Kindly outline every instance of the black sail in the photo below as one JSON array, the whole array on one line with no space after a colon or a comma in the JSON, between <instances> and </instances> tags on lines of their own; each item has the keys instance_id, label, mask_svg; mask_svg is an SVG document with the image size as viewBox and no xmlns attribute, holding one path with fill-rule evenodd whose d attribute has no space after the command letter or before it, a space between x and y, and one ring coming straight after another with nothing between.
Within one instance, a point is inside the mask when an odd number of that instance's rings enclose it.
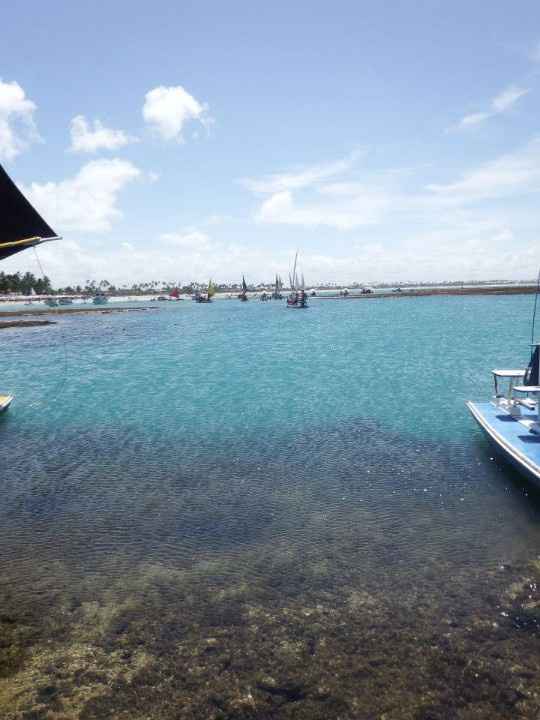
<instances>
[{"instance_id":1,"label":"black sail","mask_svg":"<svg viewBox=\"0 0 540 720\"><path fill-rule=\"evenodd\" d=\"M41 239L56 238L56 234L19 190L0 164L0 261L20 251L39 243Z\"/></svg>"}]
</instances>

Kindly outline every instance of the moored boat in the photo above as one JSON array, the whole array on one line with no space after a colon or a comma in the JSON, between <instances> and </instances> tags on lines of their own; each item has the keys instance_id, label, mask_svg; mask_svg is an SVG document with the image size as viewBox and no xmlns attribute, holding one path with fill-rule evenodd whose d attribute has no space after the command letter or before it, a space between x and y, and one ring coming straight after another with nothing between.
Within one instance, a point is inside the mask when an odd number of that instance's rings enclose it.
<instances>
[{"instance_id":1,"label":"moored boat","mask_svg":"<svg viewBox=\"0 0 540 720\"><path fill-rule=\"evenodd\" d=\"M282 287L283 287L283 283L280 276L276 274L275 280L274 289L271 295L271 299L280 300L283 298L281 291Z\"/></svg>"},{"instance_id":2,"label":"moored boat","mask_svg":"<svg viewBox=\"0 0 540 720\"><path fill-rule=\"evenodd\" d=\"M108 304L109 298L103 293L99 292L94 296L92 300L93 304L98 305Z\"/></svg>"},{"instance_id":3,"label":"moored boat","mask_svg":"<svg viewBox=\"0 0 540 720\"><path fill-rule=\"evenodd\" d=\"M467 407L489 440L501 455L539 488L540 486L540 343L533 343L529 363L526 368L492 370L494 385L494 394L490 401L479 402L467 401Z\"/></svg>"},{"instance_id":4,"label":"moored boat","mask_svg":"<svg viewBox=\"0 0 540 720\"><path fill-rule=\"evenodd\" d=\"M0 415L6 412L9 408L13 400L13 396L11 395L0 395Z\"/></svg>"},{"instance_id":5,"label":"moored boat","mask_svg":"<svg viewBox=\"0 0 540 720\"><path fill-rule=\"evenodd\" d=\"M34 288L32 288L34 287L30 288L30 298L26 300L24 304L27 305L32 305L33 303L33 299L35 298L36 294L36 292Z\"/></svg>"},{"instance_id":6,"label":"moored boat","mask_svg":"<svg viewBox=\"0 0 540 720\"><path fill-rule=\"evenodd\" d=\"M209 282L206 291L202 291L198 288L196 289L192 298L195 302L200 303L208 303L212 302L212 298L216 291L216 289L211 279Z\"/></svg>"},{"instance_id":7,"label":"moored boat","mask_svg":"<svg viewBox=\"0 0 540 720\"><path fill-rule=\"evenodd\" d=\"M286 302L287 306L288 307L296 309L306 309L308 306L308 300L305 288L305 284L303 274L300 281L298 278L296 270L297 267L298 251L295 256L293 271L292 275L290 275L290 288L291 290Z\"/></svg>"},{"instance_id":8,"label":"moored boat","mask_svg":"<svg viewBox=\"0 0 540 720\"><path fill-rule=\"evenodd\" d=\"M244 275L242 278L242 289L238 296L238 299L244 302L248 300L247 291L247 286Z\"/></svg>"}]
</instances>

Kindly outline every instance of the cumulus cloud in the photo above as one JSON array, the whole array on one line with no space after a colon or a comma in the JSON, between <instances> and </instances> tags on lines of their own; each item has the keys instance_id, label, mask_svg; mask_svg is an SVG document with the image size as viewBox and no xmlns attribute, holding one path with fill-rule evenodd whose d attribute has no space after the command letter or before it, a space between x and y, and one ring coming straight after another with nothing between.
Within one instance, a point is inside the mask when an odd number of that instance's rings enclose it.
<instances>
[{"instance_id":1,"label":"cumulus cloud","mask_svg":"<svg viewBox=\"0 0 540 720\"><path fill-rule=\"evenodd\" d=\"M379 221L381 214L388 205L389 199L384 193L368 192L361 194L357 193L352 198L348 196L345 202L333 202L306 203L298 206L294 201L292 193L288 191L282 191L273 195L262 204L256 216L257 222L296 225L308 227L324 226L331 227L341 230L350 230L359 226L375 224Z\"/></svg>"},{"instance_id":2,"label":"cumulus cloud","mask_svg":"<svg viewBox=\"0 0 540 720\"><path fill-rule=\"evenodd\" d=\"M176 86L170 87L160 86L151 90L146 94L143 109L143 117L146 123L165 140L170 141L183 142L183 131L186 124L191 121L197 121L206 126L210 121L207 112L207 106L188 93L182 86Z\"/></svg>"},{"instance_id":3,"label":"cumulus cloud","mask_svg":"<svg viewBox=\"0 0 540 720\"><path fill-rule=\"evenodd\" d=\"M34 121L35 103L26 97L25 90L16 82L3 82L0 78L0 159L11 161L32 143L40 139Z\"/></svg>"},{"instance_id":4,"label":"cumulus cloud","mask_svg":"<svg viewBox=\"0 0 540 720\"><path fill-rule=\"evenodd\" d=\"M491 118L497 115L505 112L511 109L519 99L529 93L531 89L511 85L493 98L490 104L490 111L480 112L475 113L464 116L458 124L457 129L463 129L480 125Z\"/></svg>"},{"instance_id":5,"label":"cumulus cloud","mask_svg":"<svg viewBox=\"0 0 540 720\"><path fill-rule=\"evenodd\" d=\"M338 182L329 180L350 171L364 151L357 151L334 162L310 166L294 171L269 174L259 179L242 179L242 184L256 195L269 194L255 214L255 220L260 223L296 225L307 227L330 227L342 230L350 230L358 227L377 223L388 205L390 197L389 191L383 188L354 181Z\"/></svg>"},{"instance_id":6,"label":"cumulus cloud","mask_svg":"<svg viewBox=\"0 0 540 720\"><path fill-rule=\"evenodd\" d=\"M97 118L90 124L83 115L78 115L72 119L70 128L71 140L71 145L70 149L74 152L88 153L92 153L102 149L109 150L115 150L133 142L137 142L137 138L129 136L124 131L107 128Z\"/></svg>"},{"instance_id":7,"label":"cumulus cloud","mask_svg":"<svg viewBox=\"0 0 540 720\"><path fill-rule=\"evenodd\" d=\"M121 213L117 205L118 195L128 183L140 176L140 170L128 161L117 159L102 159L89 162L82 167L75 177L58 182L34 183L23 189L29 199L59 233L76 230L91 232L99 232L109 230L114 220L121 218Z\"/></svg>"}]
</instances>

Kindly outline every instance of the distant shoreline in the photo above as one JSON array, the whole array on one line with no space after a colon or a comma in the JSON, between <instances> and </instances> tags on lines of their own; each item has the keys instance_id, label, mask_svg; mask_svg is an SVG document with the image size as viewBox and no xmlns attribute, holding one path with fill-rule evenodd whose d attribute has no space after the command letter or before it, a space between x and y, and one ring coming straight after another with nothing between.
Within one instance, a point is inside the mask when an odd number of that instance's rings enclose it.
<instances>
[{"instance_id":1,"label":"distant shoreline","mask_svg":"<svg viewBox=\"0 0 540 720\"><path fill-rule=\"evenodd\" d=\"M420 297L448 295L505 295L534 294L536 291L536 285L531 286L485 287L481 286L475 287L460 287L436 288L414 289L403 289L398 292L394 291L386 292L375 292L362 294L349 292L347 295L331 294L322 295L317 294L313 299L328 300L347 300L389 298Z\"/></svg>"}]
</instances>

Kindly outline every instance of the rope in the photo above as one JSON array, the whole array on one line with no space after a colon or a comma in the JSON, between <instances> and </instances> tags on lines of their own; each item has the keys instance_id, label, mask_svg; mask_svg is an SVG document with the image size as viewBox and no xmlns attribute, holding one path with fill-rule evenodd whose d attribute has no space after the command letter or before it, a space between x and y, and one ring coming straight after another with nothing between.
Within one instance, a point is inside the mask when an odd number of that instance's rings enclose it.
<instances>
[{"instance_id":1,"label":"rope","mask_svg":"<svg viewBox=\"0 0 540 720\"><path fill-rule=\"evenodd\" d=\"M537 279L535 298L531 329L531 346L534 346L535 326L536 315L537 311L538 297L540 290L540 269L539 271Z\"/></svg>"},{"instance_id":2,"label":"rope","mask_svg":"<svg viewBox=\"0 0 540 720\"><path fill-rule=\"evenodd\" d=\"M53 391L53 399L57 400L62 390L63 392L66 382L69 368L67 348L67 344L63 328L62 327L62 323L59 323L59 330L61 339L61 343L63 351L63 373L56 387ZM35 246L33 249L36 261L39 267L42 278L44 280L46 276L41 262ZM59 315L57 306L51 310L58 315Z\"/></svg>"}]
</instances>

